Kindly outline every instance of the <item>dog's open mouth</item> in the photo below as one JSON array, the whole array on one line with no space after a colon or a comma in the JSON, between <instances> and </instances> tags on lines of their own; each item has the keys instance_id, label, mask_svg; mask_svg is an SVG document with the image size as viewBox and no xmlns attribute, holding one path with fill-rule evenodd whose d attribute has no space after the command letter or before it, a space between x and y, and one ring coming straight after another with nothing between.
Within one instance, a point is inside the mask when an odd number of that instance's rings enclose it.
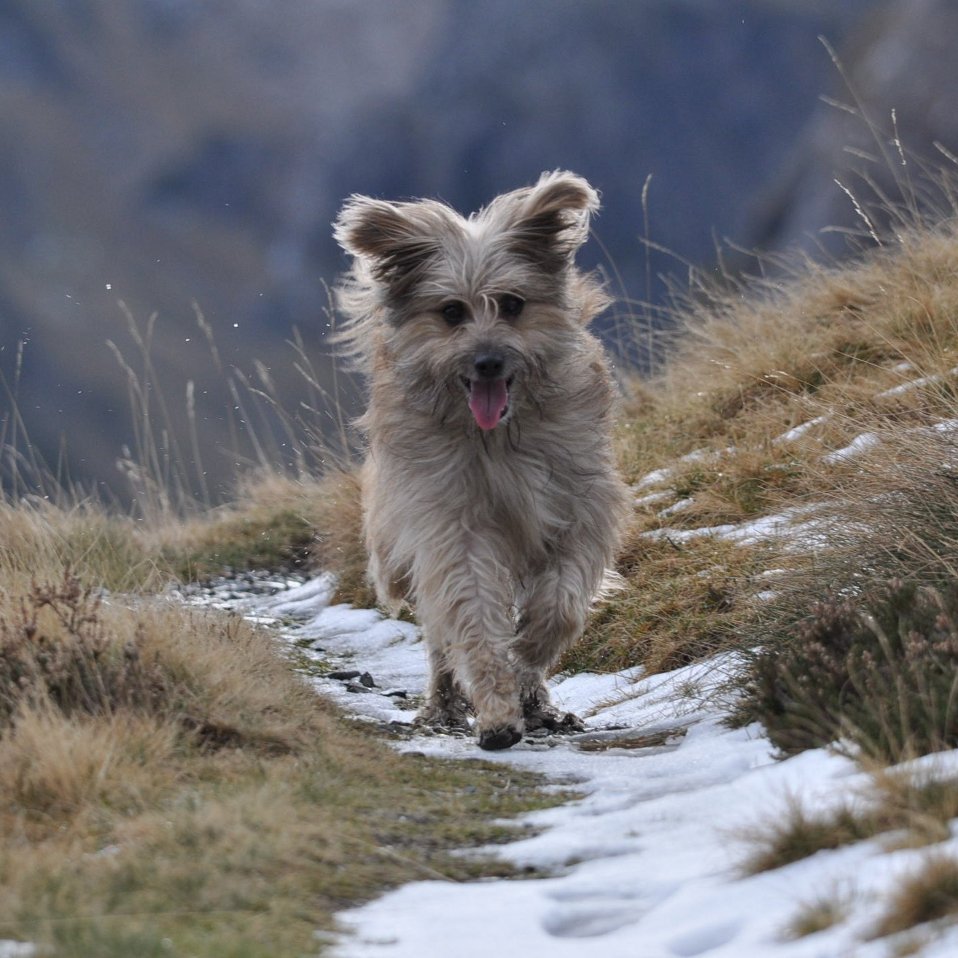
<instances>
[{"instance_id":1,"label":"dog's open mouth","mask_svg":"<svg viewBox=\"0 0 958 958\"><path fill-rule=\"evenodd\" d=\"M482 379L464 380L468 393L469 408L481 430L488 431L496 427L506 415L509 409L510 387L513 379L498 378L496 379Z\"/></svg>"}]
</instances>

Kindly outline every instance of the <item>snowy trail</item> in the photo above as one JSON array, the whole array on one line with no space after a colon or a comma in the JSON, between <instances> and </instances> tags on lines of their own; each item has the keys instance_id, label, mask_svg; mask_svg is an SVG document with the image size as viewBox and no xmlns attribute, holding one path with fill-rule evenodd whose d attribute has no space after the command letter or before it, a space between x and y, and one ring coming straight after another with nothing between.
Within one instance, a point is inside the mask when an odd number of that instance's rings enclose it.
<instances>
[{"instance_id":1,"label":"snowy trail","mask_svg":"<svg viewBox=\"0 0 958 958\"><path fill-rule=\"evenodd\" d=\"M718 709L702 704L735 664L730 656L643 679L637 670L613 675L580 674L554 683L558 704L586 719L587 732L569 737L528 738L506 753L482 753L471 739L416 733L398 747L449 758L480 758L538 771L561 783L575 782L582 799L526 817L540 832L494 850L515 864L549 870L552 878L468 883L429 881L412 883L340 916L345 932L331 943L335 958L478 958L540 955L613 958L876 958L892 954L893 939L868 941L882 901L898 879L924 861L928 850L885 851L880 839L817 855L777 871L744 878L740 866L749 848L744 832L777 817L791 800L815 811L864 792L868 780L851 761L818 749L778 763L760 729L724 729ZM330 606L332 579L321 577L271 597L212 596L211 604L239 609L256 619L281 623L284 636L334 669L369 673L378 687L367 690L356 682L317 678L317 686L354 714L382 722L410 723L413 704L396 692L421 693L426 659L414 626L347 606ZM786 940L785 930L803 905L840 899L848 916L831 928L799 940ZM917 953L929 958L958 955L958 929L952 928ZM955 753L933 758L941 769L955 771ZM958 839L935 848L958 854Z\"/></svg>"}]
</instances>

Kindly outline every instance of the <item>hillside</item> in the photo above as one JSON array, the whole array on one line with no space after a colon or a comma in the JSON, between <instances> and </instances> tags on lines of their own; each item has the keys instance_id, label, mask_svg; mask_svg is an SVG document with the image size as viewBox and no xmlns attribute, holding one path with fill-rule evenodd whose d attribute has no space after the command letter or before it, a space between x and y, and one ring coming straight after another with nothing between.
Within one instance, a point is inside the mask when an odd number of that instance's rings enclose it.
<instances>
[{"instance_id":1,"label":"hillside","mask_svg":"<svg viewBox=\"0 0 958 958\"><path fill-rule=\"evenodd\" d=\"M878 247L843 265L782 264L768 278L693 288L674 311L682 329L657 377L630 382L621 414L617 447L624 476L634 485L635 514L620 561L626 587L597 610L584 641L565 660L561 678L572 690L607 678L616 689L724 656L720 688L713 682L677 681L673 696L717 734L719 715L747 729L722 740L783 756L831 745L869 793L866 806L782 810L754 838L746 868L773 876L767 887L788 887L777 871L818 851L867 842L870 856L907 844L926 867L881 892L881 921L867 926L913 953L948 931L958 911L952 844L958 789L944 772L913 778L904 762L956 748L955 665L958 663L958 234L951 216L923 226L920 216L904 209ZM340 910L423 876L463 881L484 876L514 877L526 866L514 861L454 854L510 838L500 820L568 799L511 767L396 754L380 725L348 721L308 681L330 671L334 649L278 643L275 631L183 600L169 585L231 570L234 600L248 580L281 590L320 568L339 576L335 600L363 608L371 601L362 578L356 483L347 463L314 481L267 474L244 485L234 503L184 518L159 500L139 522L65 497L59 505L29 496L0 504L0 918L4 934L58 956L301 954L326 946L315 941L316 928L331 929ZM654 756L664 741L642 739L649 716L624 708L634 754ZM802 935L857 917L801 903ZM287 630L296 617L280 610L272 617ZM691 937L672 954L696 954ZM414 627L401 624L415 653Z\"/></svg>"}]
</instances>

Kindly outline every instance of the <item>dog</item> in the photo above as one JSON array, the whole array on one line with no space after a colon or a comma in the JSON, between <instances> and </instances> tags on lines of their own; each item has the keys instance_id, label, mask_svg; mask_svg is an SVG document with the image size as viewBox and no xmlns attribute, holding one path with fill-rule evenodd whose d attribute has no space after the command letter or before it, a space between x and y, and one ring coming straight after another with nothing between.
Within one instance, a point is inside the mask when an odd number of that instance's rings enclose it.
<instances>
[{"instance_id":1,"label":"dog","mask_svg":"<svg viewBox=\"0 0 958 958\"><path fill-rule=\"evenodd\" d=\"M334 236L353 260L336 293L342 323L335 340L369 380L369 407L358 423L369 445L362 471L363 518L371 581L387 609L409 601L423 630L430 666L428 689L417 721L452 729L467 729L470 705L481 749L509 749L531 728L582 727L574 715L562 716L550 702L545 680L561 653L582 636L593 602L607 580L626 517L628 496L614 465L612 429L617 392L603 348L586 326L609 302L597 277L577 269L574 254L588 237L589 218L599 207L599 195L584 179L567 171L545 172L534 185L503 194L467 219L439 201L387 202L355 194L346 201L334 225Z\"/></svg>"}]
</instances>

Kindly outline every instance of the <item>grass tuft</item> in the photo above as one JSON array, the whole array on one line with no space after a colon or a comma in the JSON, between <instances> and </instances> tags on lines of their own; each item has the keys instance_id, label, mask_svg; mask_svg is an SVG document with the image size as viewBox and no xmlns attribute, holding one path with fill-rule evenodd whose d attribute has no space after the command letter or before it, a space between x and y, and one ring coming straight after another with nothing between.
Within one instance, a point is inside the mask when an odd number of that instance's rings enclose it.
<instances>
[{"instance_id":1,"label":"grass tuft","mask_svg":"<svg viewBox=\"0 0 958 958\"><path fill-rule=\"evenodd\" d=\"M874 937L883 937L912 929L919 925L948 918L954 920L958 917L958 860L952 857L937 854L926 861L919 870L904 879L895 890L874 932Z\"/></svg>"},{"instance_id":2,"label":"grass tuft","mask_svg":"<svg viewBox=\"0 0 958 958\"><path fill-rule=\"evenodd\" d=\"M172 573L137 524L121 516L112 515L92 504L62 507L40 500L25 500L14 503L0 500L0 576L6 584L27 583L45 569L68 570L84 585L115 591L136 591L160 588L171 580Z\"/></svg>"},{"instance_id":3,"label":"grass tuft","mask_svg":"<svg viewBox=\"0 0 958 958\"><path fill-rule=\"evenodd\" d=\"M850 910L849 902L838 895L828 895L803 904L784 930L783 936L787 940L797 940L829 929L845 920Z\"/></svg>"},{"instance_id":4,"label":"grass tuft","mask_svg":"<svg viewBox=\"0 0 958 958\"><path fill-rule=\"evenodd\" d=\"M931 777L920 781L907 772L889 772L879 768L873 775L868 798L852 804L844 804L828 812L812 815L794 801L789 802L782 818L754 830L745 836L754 848L742 867L747 874L754 874L786 866L822 851L834 849L885 835L887 848L913 848L948 841L951 836L951 824L958 815L958 780Z\"/></svg>"},{"instance_id":5,"label":"grass tuft","mask_svg":"<svg viewBox=\"0 0 958 958\"><path fill-rule=\"evenodd\" d=\"M826 815L814 816L808 814L797 802L790 801L784 816L747 836L754 847L743 866L746 873L751 875L783 867L811 856L821 851L835 849L873 837L881 830L878 819L872 815L844 806Z\"/></svg>"}]
</instances>

